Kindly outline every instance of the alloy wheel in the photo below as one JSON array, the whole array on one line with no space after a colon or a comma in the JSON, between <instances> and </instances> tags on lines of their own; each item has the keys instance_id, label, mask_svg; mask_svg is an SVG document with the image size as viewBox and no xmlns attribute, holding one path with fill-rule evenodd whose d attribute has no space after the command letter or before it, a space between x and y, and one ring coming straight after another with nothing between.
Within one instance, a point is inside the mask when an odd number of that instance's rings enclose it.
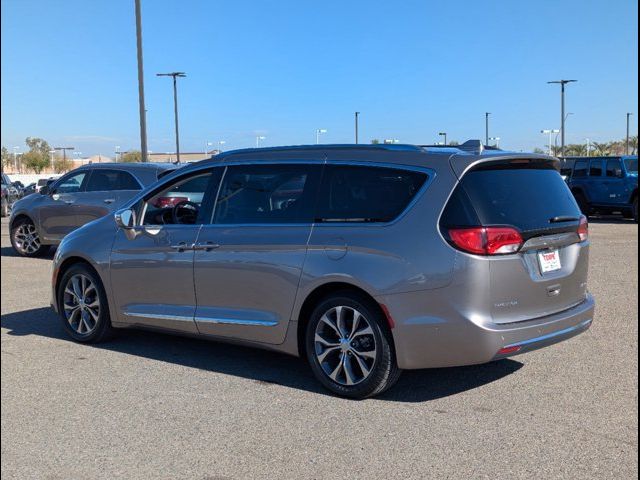
<instances>
[{"instance_id":1,"label":"alloy wheel","mask_svg":"<svg viewBox=\"0 0 640 480\"><path fill-rule=\"evenodd\" d=\"M22 252L26 254L33 254L39 250L41 246L41 244L36 227L31 223L24 223L17 227L14 233L14 242L16 247Z\"/></svg>"},{"instance_id":2,"label":"alloy wheel","mask_svg":"<svg viewBox=\"0 0 640 480\"><path fill-rule=\"evenodd\" d=\"M81 274L76 274L69 278L64 290L63 297L63 308L65 318L73 330L80 335L88 335L96 328L100 315L100 303L97 288L88 276Z\"/></svg>"},{"instance_id":3,"label":"alloy wheel","mask_svg":"<svg viewBox=\"0 0 640 480\"><path fill-rule=\"evenodd\" d=\"M341 385L350 386L359 384L369 377L376 361L377 347L374 333L368 319L362 313L355 309L347 306L336 306L327 311L320 319L316 327L314 339L315 354L317 360L325 374L333 381Z\"/></svg>"}]
</instances>

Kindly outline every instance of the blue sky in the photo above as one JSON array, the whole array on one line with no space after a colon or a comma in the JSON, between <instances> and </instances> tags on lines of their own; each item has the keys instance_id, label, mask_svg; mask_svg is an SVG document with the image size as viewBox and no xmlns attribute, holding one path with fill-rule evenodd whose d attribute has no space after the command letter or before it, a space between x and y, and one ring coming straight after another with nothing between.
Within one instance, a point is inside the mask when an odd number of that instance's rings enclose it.
<instances>
[{"instance_id":1,"label":"blue sky","mask_svg":"<svg viewBox=\"0 0 640 480\"><path fill-rule=\"evenodd\" d=\"M155 77L156 72L180 70L188 73L179 83L181 150L202 152L206 142L226 141L226 149L254 146L256 134L266 136L265 145L315 143L315 129L327 128L323 142L353 142L353 111L361 111L361 140L395 138L408 143L438 142L438 132L446 131L454 141L484 137L484 111L491 111L491 134L500 137L504 148L529 150L546 143L540 129L559 127L559 87L545 84L549 79L574 78L580 81L568 87L567 110L574 113L567 122L567 142L621 138L625 135L625 112L633 112L632 132L637 133L638 49L637 2L630 0L482 1L274 0L142 0L146 99L150 150L173 151L173 120L171 79ZM23 146L26 136L43 136L52 144L69 144L86 154L112 154L117 144L124 149L139 148L134 0L1 0L1 141L6 147Z\"/></svg>"}]
</instances>

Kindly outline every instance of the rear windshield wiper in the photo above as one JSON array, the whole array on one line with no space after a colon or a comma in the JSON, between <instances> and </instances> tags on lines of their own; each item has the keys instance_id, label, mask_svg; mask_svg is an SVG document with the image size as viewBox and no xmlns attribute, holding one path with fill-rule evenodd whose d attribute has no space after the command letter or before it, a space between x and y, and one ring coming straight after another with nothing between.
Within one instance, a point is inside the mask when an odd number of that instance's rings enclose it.
<instances>
[{"instance_id":1,"label":"rear windshield wiper","mask_svg":"<svg viewBox=\"0 0 640 480\"><path fill-rule=\"evenodd\" d=\"M551 223L558 223L576 221L580 221L580 217L566 216L557 216L552 218L548 221Z\"/></svg>"}]
</instances>

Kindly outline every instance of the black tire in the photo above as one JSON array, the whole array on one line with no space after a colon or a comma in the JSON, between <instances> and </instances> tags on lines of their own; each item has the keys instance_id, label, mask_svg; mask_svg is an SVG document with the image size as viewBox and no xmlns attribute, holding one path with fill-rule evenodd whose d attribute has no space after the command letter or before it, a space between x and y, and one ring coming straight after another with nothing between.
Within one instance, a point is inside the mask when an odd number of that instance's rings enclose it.
<instances>
[{"instance_id":1,"label":"black tire","mask_svg":"<svg viewBox=\"0 0 640 480\"><path fill-rule=\"evenodd\" d=\"M574 194L577 203L583 215L589 217L590 213L591 213L589 204L584 194L578 192Z\"/></svg>"},{"instance_id":2,"label":"black tire","mask_svg":"<svg viewBox=\"0 0 640 480\"><path fill-rule=\"evenodd\" d=\"M323 386L337 395L353 399L362 399L378 395L395 384L402 372L397 366L391 333L386 323L386 319L371 301L362 295L347 291L334 294L319 302L312 314L305 333L305 352L313 373ZM346 311L355 311L359 312L371 328L371 334L362 337L368 337L367 342L374 341L375 355L368 374L360 381L353 385L345 385L344 382L334 381L318 359L318 353L316 345L316 331L324 315L337 307L346 307ZM356 370L363 374L364 370L351 361L358 360L348 351L350 366L356 365ZM338 349L335 355L344 355ZM350 346L355 346L349 339ZM340 362L336 356L336 364Z\"/></svg>"},{"instance_id":3,"label":"black tire","mask_svg":"<svg viewBox=\"0 0 640 480\"><path fill-rule=\"evenodd\" d=\"M37 229L32 220L26 217L17 219L11 226L10 233L10 241L15 252L19 255L25 257L41 257L48 253L50 249L50 245L44 245L40 243L38 247L32 250L25 248L21 240L16 236L20 236L21 228L26 227L32 228L37 236Z\"/></svg>"},{"instance_id":4,"label":"black tire","mask_svg":"<svg viewBox=\"0 0 640 480\"><path fill-rule=\"evenodd\" d=\"M1 201L1 216L4 217L8 216L9 212L8 203L7 199L4 199L4 197Z\"/></svg>"},{"instance_id":5,"label":"black tire","mask_svg":"<svg viewBox=\"0 0 640 480\"><path fill-rule=\"evenodd\" d=\"M81 263L73 265L66 270L62 276L58 285L57 297L58 313L64 328L69 335L76 341L83 343L97 343L109 340L113 335L116 332L111 323L107 297L102 283L99 277L92 268L85 264ZM93 328L89 331L83 332L74 327L73 322L67 318L68 309L64 306L72 303L64 299L70 295L64 292L68 287L73 288L70 283L79 276L83 276L89 279L96 289L87 294L87 297L91 296L98 299L99 303L99 307L97 311L93 310L96 315L97 320L94 321L87 311L87 316L94 324Z\"/></svg>"}]
</instances>

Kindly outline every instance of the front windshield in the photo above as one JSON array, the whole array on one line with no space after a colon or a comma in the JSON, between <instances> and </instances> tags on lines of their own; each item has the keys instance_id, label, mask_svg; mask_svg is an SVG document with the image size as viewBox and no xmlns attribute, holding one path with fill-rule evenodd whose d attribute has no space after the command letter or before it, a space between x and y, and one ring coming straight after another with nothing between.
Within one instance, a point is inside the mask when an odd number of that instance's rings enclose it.
<instances>
[{"instance_id":1,"label":"front windshield","mask_svg":"<svg viewBox=\"0 0 640 480\"><path fill-rule=\"evenodd\" d=\"M635 158L627 158L623 161L625 161L625 166L628 173L633 174L637 174L638 172L638 159L637 157Z\"/></svg>"}]
</instances>

